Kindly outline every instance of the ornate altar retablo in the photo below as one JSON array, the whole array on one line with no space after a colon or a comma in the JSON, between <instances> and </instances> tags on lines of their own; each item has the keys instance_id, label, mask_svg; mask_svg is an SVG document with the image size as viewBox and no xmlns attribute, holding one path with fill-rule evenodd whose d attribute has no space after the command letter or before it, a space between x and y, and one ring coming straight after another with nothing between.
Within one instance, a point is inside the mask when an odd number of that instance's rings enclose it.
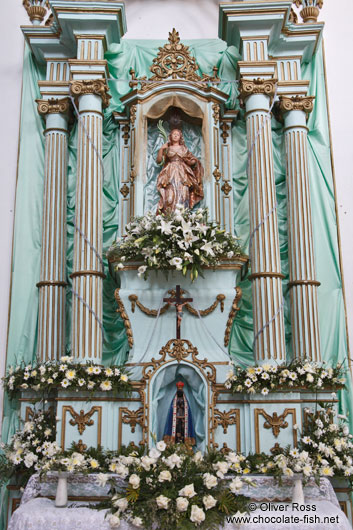
<instances>
[{"instance_id":1,"label":"ornate altar retablo","mask_svg":"<svg viewBox=\"0 0 353 530\"><path fill-rule=\"evenodd\" d=\"M334 212L331 169L314 166L320 157L307 137L310 126L325 143L329 135L320 120L310 121L317 104L326 113L320 89L322 23L316 22L321 2L302 3L303 24L297 24L290 0L268 2L248 0L220 4L219 37L211 56L182 42L174 28L151 60L151 43L145 43L150 63L142 76L128 39L119 47L120 60L114 50L126 31L124 5L116 0L24 2L34 25L21 28L36 63L47 74L38 82L41 98L37 100L39 116L45 121L42 174L36 176L43 194L43 222L34 228L43 242L35 260L40 264L32 283L38 286L38 326L23 315L33 348L23 358L59 362L69 346L75 363L108 378L98 383L72 383L76 369L69 370L64 384L50 394L44 408L52 408L57 419L56 440L64 450L75 443L80 451L100 446L114 451L128 444L152 448L158 440L186 443L194 450L214 449L247 453L274 453L285 446L295 447L313 409L320 403L338 403L324 377L317 381L308 368L306 384L297 385L298 374L285 368L274 385L263 383L288 360L329 361L346 358L340 277L337 271L336 240L331 229L317 225L325 218L324 203ZM138 227L130 259L105 259L112 238L118 236L121 245L128 240L135 217L144 218L143 230ZM109 361L120 358L130 373L132 393L111 392ZM221 242L213 246L206 238L208 227L201 219L206 208L213 223L210 237L241 236L244 253L225 252ZM162 269L155 252L163 238L175 244L176 232L183 235L178 252ZM21 386L20 411L23 421L33 416L36 387ZM249 369L240 385L232 385L230 360ZM147 246L148 214L164 223ZM323 323L329 312L338 335L339 351ZM323 238L324 253L333 252L327 262L330 275L315 258ZM12 316L8 344L13 356L17 323ZM21 168L18 188L28 192L28 174ZM120 59L127 54L135 66L121 71ZM327 280L325 296L320 295L318 279L333 277ZM196 274L194 266L202 248L204 259ZM347 492L340 491L345 507L351 513ZM193 219L172 221L187 211ZM333 310L328 293L340 300ZM16 223L16 240L21 241L20 223ZM77 135L71 134L71 124L77 120ZM13 295L16 308L20 307L16 289ZM27 217L24 224L34 226L35 220ZM222 259L211 261L222 251ZM24 307L32 307L31 296ZM276 125L274 143L272 125Z\"/></svg>"}]
</instances>

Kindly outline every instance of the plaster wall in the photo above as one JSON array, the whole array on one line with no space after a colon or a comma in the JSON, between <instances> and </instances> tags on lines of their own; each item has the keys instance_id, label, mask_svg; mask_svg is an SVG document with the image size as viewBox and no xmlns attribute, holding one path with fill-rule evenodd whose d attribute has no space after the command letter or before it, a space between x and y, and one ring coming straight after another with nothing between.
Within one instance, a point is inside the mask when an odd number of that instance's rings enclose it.
<instances>
[{"instance_id":1,"label":"plaster wall","mask_svg":"<svg viewBox=\"0 0 353 530\"><path fill-rule=\"evenodd\" d=\"M353 62L352 49L353 39L351 27L353 16L353 4L351 0L325 0L320 19L326 22L324 36L326 55L328 90L337 192L337 207L340 225L342 258L347 306L347 312L350 341L353 346L353 247L352 243L353 209L352 205L353 191L353 133L353 108L350 102L349 93L353 84ZM0 224L0 245L1 251L0 272L0 378L4 372L6 349L11 277L11 259L17 163L18 139L22 78L23 38L19 26L30 22L20 0L13 0L7 3L0 21L0 44L2 51L0 58L1 94L0 156L1 164ZM217 38L219 0L125 0L128 31L124 37L134 39L166 39L169 31L174 27L179 31L182 39ZM1 433L2 393L0 388L0 431Z\"/></svg>"}]
</instances>

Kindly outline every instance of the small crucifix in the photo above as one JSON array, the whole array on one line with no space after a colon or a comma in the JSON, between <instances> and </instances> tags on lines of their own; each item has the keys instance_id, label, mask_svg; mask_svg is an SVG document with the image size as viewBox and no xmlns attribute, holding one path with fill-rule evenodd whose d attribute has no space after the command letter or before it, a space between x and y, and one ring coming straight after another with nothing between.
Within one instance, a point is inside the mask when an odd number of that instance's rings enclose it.
<instances>
[{"instance_id":1,"label":"small crucifix","mask_svg":"<svg viewBox=\"0 0 353 530\"><path fill-rule=\"evenodd\" d=\"M176 286L175 297L165 298L164 297L163 301L175 306L176 310L176 338L180 340L180 331L182 318L183 314L182 309L185 304L194 300L191 298L182 298L182 293L179 285Z\"/></svg>"}]
</instances>

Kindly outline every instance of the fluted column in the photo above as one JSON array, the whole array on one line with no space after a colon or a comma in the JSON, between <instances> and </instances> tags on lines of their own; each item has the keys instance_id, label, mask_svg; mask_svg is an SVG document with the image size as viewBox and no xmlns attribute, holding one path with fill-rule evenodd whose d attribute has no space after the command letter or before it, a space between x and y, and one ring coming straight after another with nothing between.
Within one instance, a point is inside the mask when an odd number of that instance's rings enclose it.
<instances>
[{"instance_id":1,"label":"fluted column","mask_svg":"<svg viewBox=\"0 0 353 530\"><path fill-rule=\"evenodd\" d=\"M321 360L317 302L317 289L320 284L316 277L312 230L311 209L307 153L307 134L306 119L308 114L313 108L313 97L294 97L290 98L282 96L280 99L279 108L284 117L286 152L286 165L288 200L289 254L290 275L291 311L293 354L298 358L308 357L317 361Z\"/></svg>"},{"instance_id":2,"label":"fluted column","mask_svg":"<svg viewBox=\"0 0 353 530\"><path fill-rule=\"evenodd\" d=\"M72 279L72 289L73 293L72 308L72 354L77 361L93 360L100 363L102 356L102 284L104 276L102 259L102 250L103 223L102 212L102 197L103 175L101 162L102 152L102 107L108 104L107 86L104 79L76 81L71 82L71 92L77 98L80 117L78 127L77 160L76 203L75 218L74 257Z\"/></svg>"},{"instance_id":3,"label":"fluted column","mask_svg":"<svg viewBox=\"0 0 353 530\"><path fill-rule=\"evenodd\" d=\"M271 79L267 80L261 79L251 80L241 79L239 88L241 102L246 108L247 139L249 158L248 172L249 184L250 224L252 237L250 247L251 270L254 328L254 355L257 362L285 360L285 338L283 309L282 280L277 216L272 144L271 121L268 115L271 101L275 93L276 80Z\"/></svg>"},{"instance_id":4,"label":"fluted column","mask_svg":"<svg viewBox=\"0 0 353 530\"><path fill-rule=\"evenodd\" d=\"M37 286L39 290L39 308L37 354L41 361L56 360L65 352L65 312L66 290L66 191L67 165L67 132L69 103L68 98L63 99L37 100L38 106L38 112L46 119L45 143L44 199L43 204L42 242L40 280Z\"/></svg>"}]
</instances>

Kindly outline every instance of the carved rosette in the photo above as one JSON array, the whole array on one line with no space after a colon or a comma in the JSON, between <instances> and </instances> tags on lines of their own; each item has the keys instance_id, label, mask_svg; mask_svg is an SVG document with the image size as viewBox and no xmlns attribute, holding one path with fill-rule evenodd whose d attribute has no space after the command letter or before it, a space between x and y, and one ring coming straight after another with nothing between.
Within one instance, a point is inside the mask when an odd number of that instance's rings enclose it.
<instances>
[{"instance_id":1,"label":"carved rosette","mask_svg":"<svg viewBox=\"0 0 353 530\"><path fill-rule=\"evenodd\" d=\"M37 104L38 113L44 116L49 114L60 113L64 114L68 112L70 103L69 98L64 98L60 99L56 98L52 98L48 100L36 100Z\"/></svg>"},{"instance_id":2,"label":"carved rosette","mask_svg":"<svg viewBox=\"0 0 353 530\"><path fill-rule=\"evenodd\" d=\"M241 106L244 107L245 105L245 101L249 96L257 94L263 94L269 97L271 103L276 91L276 87L277 79L265 79L259 78L251 80L246 79L242 78L239 83L239 98Z\"/></svg>"},{"instance_id":3,"label":"carved rosette","mask_svg":"<svg viewBox=\"0 0 353 530\"><path fill-rule=\"evenodd\" d=\"M72 81L70 84L70 89L73 96L78 97L84 95L93 94L102 97L103 108L109 107L109 100L111 97L108 93L109 89L105 79L95 79L93 80L84 80Z\"/></svg>"},{"instance_id":4,"label":"carved rosette","mask_svg":"<svg viewBox=\"0 0 353 530\"><path fill-rule=\"evenodd\" d=\"M39 24L42 23L47 13L50 8L48 0L23 0L23 5L27 12L31 22L33 23L37 21Z\"/></svg>"},{"instance_id":5,"label":"carved rosette","mask_svg":"<svg viewBox=\"0 0 353 530\"><path fill-rule=\"evenodd\" d=\"M307 116L312 112L314 106L314 102L315 98L314 96L300 97L302 96L295 96L291 97L281 96L278 105L278 110L281 115L294 110L299 110L305 112Z\"/></svg>"}]
</instances>

